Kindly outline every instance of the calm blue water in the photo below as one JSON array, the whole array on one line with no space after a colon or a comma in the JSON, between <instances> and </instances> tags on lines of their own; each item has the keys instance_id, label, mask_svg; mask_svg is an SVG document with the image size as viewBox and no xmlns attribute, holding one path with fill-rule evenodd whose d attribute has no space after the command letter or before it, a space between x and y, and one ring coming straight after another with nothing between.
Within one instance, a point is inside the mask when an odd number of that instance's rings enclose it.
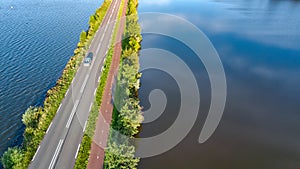
<instances>
[{"instance_id":1,"label":"calm blue water","mask_svg":"<svg viewBox=\"0 0 300 169\"><path fill-rule=\"evenodd\" d=\"M98 8L102 1L94 0L25 0L1 0L0 3L0 156L10 146L19 145L22 140L23 126L21 120L22 113L31 105L42 105L47 90L55 85L56 80L58 79L67 62L72 55L79 39L80 32L87 29L89 17Z\"/></svg>"},{"instance_id":2,"label":"calm blue water","mask_svg":"<svg viewBox=\"0 0 300 169\"><path fill-rule=\"evenodd\" d=\"M206 34L212 42L219 54L225 69L228 87L227 103L222 121L214 134L205 144L201 144L197 141L210 104L210 86L207 73L203 65L191 50L174 39L157 35L143 35L142 49L159 48L173 52L188 64L197 79L201 96L201 105L197 121L193 129L183 141L173 149L158 156L142 159L139 168L144 169L157 169L161 168L186 169L300 169L300 87L300 2L289 0L204 0L200 1L194 0L170 0L156 1L140 0L139 12L157 12L170 13L185 18L194 24ZM155 70L148 70L142 73L140 96L142 105L147 110L150 106L148 97L151 90L160 89L164 91L168 99L168 103L163 115L152 123L144 124L141 133L141 137L153 136L165 131L175 120L178 112L180 101L180 94L173 78L168 74Z\"/></svg>"}]
</instances>

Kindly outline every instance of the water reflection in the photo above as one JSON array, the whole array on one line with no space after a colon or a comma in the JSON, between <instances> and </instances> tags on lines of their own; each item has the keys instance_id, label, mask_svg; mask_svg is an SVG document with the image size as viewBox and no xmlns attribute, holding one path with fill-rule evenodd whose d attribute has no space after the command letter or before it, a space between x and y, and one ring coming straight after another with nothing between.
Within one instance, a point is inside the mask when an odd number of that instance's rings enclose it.
<instances>
[{"instance_id":1,"label":"water reflection","mask_svg":"<svg viewBox=\"0 0 300 169\"><path fill-rule=\"evenodd\" d=\"M300 80L300 31L300 3L295 1L261 1L257 0L249 1L244 0L206 1L188 1L191 3L184 3L180 0L175 0L164 6L155 6L141 3L139 7L140 12L147 12L152 11L172 13L184 17L193 23L207 34L219 53L225 68L228 84L228 100L224 116L218 130L207 143L200 145L197 140L209 106L210 95L207 74L201 62L195 60L192 53L177 42L163 37L144 36L143 49L154 47L169 50L181 57L191 68L196 76L201 94L201 106L197 123L186 139L179 146L164 154L153 158L141 159L140 168L182 168L197 169L201 168L216 169L293 169L300 168L300 115L299 110L300 90L299 86ZM154 88L166 89L169 93L177 93L177 88L170 85L172 81L156 72L144 72L142 79L143 84L140 92L142 102L147 108L147 93ZM141 136L150 136L167 128L176 114L176 97L169 96L170 100L164 115L155 122L144 125Z\"/></svg>"}]
</instances>

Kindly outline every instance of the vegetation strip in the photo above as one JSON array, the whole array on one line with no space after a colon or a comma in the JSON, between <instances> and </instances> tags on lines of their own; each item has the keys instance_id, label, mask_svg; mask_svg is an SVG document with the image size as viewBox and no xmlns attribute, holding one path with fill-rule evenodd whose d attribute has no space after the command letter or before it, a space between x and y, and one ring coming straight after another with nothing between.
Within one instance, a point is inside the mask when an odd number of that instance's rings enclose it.
<instances>
[{"instance_id":1,"label":"vegetation strip","mask_svg":"<svg viewBox=\"0 0 300 169\"><path fill-rule=\"evenodd\" d=\"M140 84L139 78L141 77L139 70L139 57L140 43L142 39L140 27L138 23L138 17L137 12L138 0L129 0L126 15L126 26L122 43L122 54L115 95L113 116L111 126L107 147L105 153L104 168L107 169L123 168L130 169L136 169L138 164L139 159L134 156L135 148L130 142L130 138L134 137L139 131L140 126L143 120L143 118L139 104L138 91Z\"/></svg>"},{"instance_id":2,"label":"vegetation strip","mask_svg":"<svg viewBox=\"0 0 300 169\"><path fill-rule=\"evenodd\" d=\"M114 45L120 22L120 19L123 11L124 1L125 0L122 0L120 7L120 10L118 14L118 17L113 34L111 44L108 52L106 58L104 65L104 68L101 75L100 80L99 86L96 93L96 98L94 103L89 117L84 135L82 141L77 157L74 169L85 169L87 166L90 154L91 146L93 140L94 133L96 126L96 122L98 117L100 106L102 102L102 98L103 94L106 84L112 61L112 57L114 52Z\"/></svg>"},{"instance_id":3,"label":"vegetation strip","mask_svg":"<svg viewBox=\"0 0 300 169\"><path fill-rule=\"evenodd\" d=\"M29 166L30 162L34 156L45 134L57 112L61 103L64 98L66 93L70 86L82 61L85 56L87 50L90 45L92 40L101 24L104 17L111 3L111 0L105 0L100 8L96 10L95 14L90 17L89 26L88 32L84 31L80 34L80 41L77 46L77 48L63 71L61 76L54 87L48 91L43 107L29 107L23 115L22 120L26 127L23 136L24 136L24 140L21 147L17 147L9 148L3 155L1 159L4 168L9 169L25 169Z\"/></svg>"}]
</instances>

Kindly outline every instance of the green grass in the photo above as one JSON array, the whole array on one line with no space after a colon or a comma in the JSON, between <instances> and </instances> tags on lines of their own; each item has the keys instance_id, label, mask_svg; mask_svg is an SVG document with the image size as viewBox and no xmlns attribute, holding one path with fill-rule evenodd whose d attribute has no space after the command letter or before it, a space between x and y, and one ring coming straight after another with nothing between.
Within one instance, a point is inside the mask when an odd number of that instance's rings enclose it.
<instances>
[{"instance_id":1,"label":"green grass","mask_svg":"<svg viewBox=\"0 0 300 169\"><path fill-rule=\"evenodd\" d=\"M140 85L139 78L142 76L139 72L139 58L140 44L142 39L140 25L139 27L137 12L138 0L129 0L126 15L126 27L123 35L125 38L122 42L122 53L115 95L115 105L112 119L111 128L108 141L108 145L105 151L104 169L109 169L136 169L138 165L139 159L134 156L135 148L132 144L129 139L135 136L139 131L143 118L140 105L139 107L138 89Z\"/></svg>"},{"instance_id":2,"label":"green grass","mask_svg":"<svg viewBox=\"0 0 300 169\"><path fill-rule=\"evenodd\" d=\"M105 88L112 61L112 57L114 52L114 45L120 22L121 21L119 21L122 15L124 3L124 0L121 3L121 5L120 10L118 16L118 22L117 22L114 30L110 48L106 57L106 59L104 65L104 69L102 73L100 78L100 82L96 93L95 100L95 101L92 107L87 124L87 125L82 141L78 154L75 165L74 169L85 169L87 166L90 154L91 146L93 139L95 129L100 107L102 100L103 93Z\"/></svg>"},{"instance_id":3,"label":"green grass","mask_svg":"<svg viewBox=\"0 0 300 169\"><path fill-rule=\"evenodd\" d=\"M89 30L85 33L81 33L80 37L80 41L77 46L77 48L74 52L74 56L72 56L63 71L61 76L54 87L47 92L46 98L44 102L44 106L39 108L29 108L23 116L23 120L24 124L27 124L24 133L24 139L23 143L21 147L17 147L9 148L3 155L1 159L4 168L15 169L23 169L27 168L45 134L45 133L57 112L58 108L64 97L66 92L70 86L72 81L75 76L78 69L86 53L86 50L90 44L94 36L96 31L99 27L111 3L111 0L105 0L102 5L95 13L93 16L93 21L90 20L89 26L90 24ZM30 125L32 124L38 124L36 125Z\"/></svg>"}]
</instances>

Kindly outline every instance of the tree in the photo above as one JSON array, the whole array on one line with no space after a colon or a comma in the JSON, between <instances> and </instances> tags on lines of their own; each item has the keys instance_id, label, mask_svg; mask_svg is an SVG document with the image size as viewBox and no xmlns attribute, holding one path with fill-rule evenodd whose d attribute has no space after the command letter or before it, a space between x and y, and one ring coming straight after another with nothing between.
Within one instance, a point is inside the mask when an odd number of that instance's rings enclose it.
<instances>
[{"instance_id":1,"label":"tree","mask_svg":"<svg viewBox=\"0 0 300 169\"><path fill-rule=\"evenodd\" d=\"M93 14L90 18L90 19L89 23L91 27L95 25L96 20L96 16L94 15Z\"/></svg>"},{"instance_id":2,"label":"tree","mask_svg":"<svg viewBox=\"0 0 300 169\"><path fill-rule=\"evenodd\" d=\"M41 114L38 108L29 107L23 115L22 118L22 122L27 126L25 127L37 128L38 126L39 120L41 116Z\"/></svg>"},{"instance_id":3,"label":"tree","mask_svg":"<svg viewBox=\"0 0 300 169\"><path fill-rule=\"evenodd\" d=\"M107 169L136 169L139 161L139 159L134 157L135 150L134 146L130 146L123 144L117 145L114 141L113 143L109 143L109 145L106 151L105 155L104 168Z\"/></svg>"},{"instance_id":4,"label":"tree","mask_svg":"<svg viewBox=\"0 0 300 169\"><path fill-rule=\"evenodd\" d=\"M80 42L83 43L86 41L87 33L84 31L82 31L80 35Z\"/></svg>"},{"instance_id":5,"label":"tree","mask_svg":"<svg viewBox=\"0 0 300 169\"><path fill-rule=\"evenodd\" d=\"M3 155L1 159L3 166L6 169L8 169L17 168L13 166L21 166L23 155L20 149L16 147L12 147L14 148L9 148Z\"/></svg>"},{"instance_id":6,"label":"tree","mask_svg":"<svg viewBox=\"0 0 300 169\"><path fill-rule=\"evenodd\" d=\"M139 106L138 89L140 85L139 60L140 43L142 39L140 34L141 30L138 23L137 8L138 0L129 0L128 3L126 15L126 28L123 35L124 39L122 42L122 57L120 68L118 74L118 78L114 100L115 105L113 114L112 127L115 130L111 130L109 136L108 147L105 151L104 169L136 169L139 159L134 157L135 149L126 138L131 138L139 132L139 127L144 119L141 111L141 107Z\"/></svg>"}]
</instances>

